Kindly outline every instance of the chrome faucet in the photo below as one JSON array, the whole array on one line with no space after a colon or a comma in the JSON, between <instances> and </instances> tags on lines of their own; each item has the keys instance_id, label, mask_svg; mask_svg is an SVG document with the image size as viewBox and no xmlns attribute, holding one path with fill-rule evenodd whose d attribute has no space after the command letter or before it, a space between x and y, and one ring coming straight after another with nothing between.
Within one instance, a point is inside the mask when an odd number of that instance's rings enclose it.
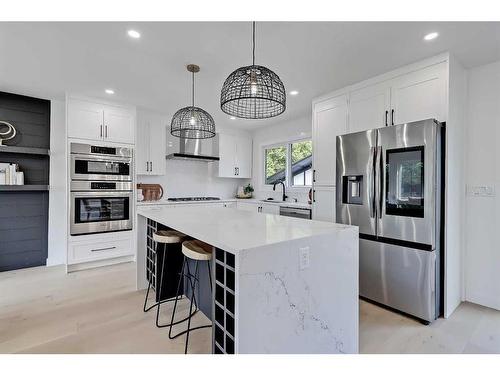
<instances>
[{"instance_id":1,"label":"chrome faucet","mask_svg":"<svg viewBox=\"0 0 500 375\"><path fill-rule=\"evenodd\" d=\"M282 197L282 201L285 201L287 197L287 195L285 193L285 185L283 181L278 181L273 184L273 190L274 192L276 190L276 186L277 184L281 184L282 185L283 193Z\"/></svg>"}]
</instances>

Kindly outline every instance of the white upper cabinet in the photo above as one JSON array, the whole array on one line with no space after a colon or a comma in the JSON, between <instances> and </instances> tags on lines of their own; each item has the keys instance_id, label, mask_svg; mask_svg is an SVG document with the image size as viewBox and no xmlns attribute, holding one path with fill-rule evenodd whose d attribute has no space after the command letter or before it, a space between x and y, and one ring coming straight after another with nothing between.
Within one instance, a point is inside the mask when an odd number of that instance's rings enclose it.
<instances>
[{"instance_id":1,"label":"white upper cabinet","mask_svg":"<svg viewBox=\"0 0 500 375\"><path fill-rule=\"evenodd\" d=\"M391 91L388 83L382 83L359 89L350 93L349 104L349 133L352 133L387 126L390 120L390 95Z\"/></svg>"},{"instance_id":2,"label":"white upper cabinet","mask_svg":"<svg viewBox=\"0 0 500 375\"><path fill-rule=\"evenodd\" d=\"M134 114L128 109L117 107L106 106L104 109L104 139L110 141L120 143L134 143L134 125L135 121Z\"/></svg>"},{"instance_id":3,"label":"white upper cabinet","mask_svg":"<svg viewBox=\"0 0 500 375\"><path fill-rule=\"evenodd\" d=\"M314 182L316 185L331 186L335 185L336 147L336 136L347 133L347 120L348 106L347 95L343 95L314 104L313 127L313 156Z\"/></svg>"},{"instance_id":4,"label":"white upper cabinet","mask_svg":"<svg viewBox=\"0 0 500 375\"><path fill-rule=\"evenodd\" d=\"M103 106L100 104L87 101L70 99L68 103L68 137L98 140L102 140L104 135L103 120Z\"/></svg>"},{"instance_id":5,"label":"white upper cabinet","mask_svg":"<svg viewBox=\"0 0 500 375\"><path fill-rule=\"evenodd\" d=\"M237 177L242 178L252 178L252 166L253 144L252 139L246 137L238 136L236 138L236 165L238 169L237 171L238 173Z\"/></svg>"},{"instance_id":6,"label":"white upper cabinet","mask_svg":"<svg viewBox=\"0 0 500 375\"><path fill-rule=\"evenodd\" d=\"M218 150L220 159L218 163L218 177L237 178L251 178L252 174L252 139L248 137L220 133L217 135L218 139Z\"/></svg>"},{"instance_id":7,"label":"white upper cabinet","mask_svg":"<svg viewBox=\"0 0 500 375\"><path fill-rule=\"evenodd\" d=\"M130 109L122 107L102 104L88 100L84 100L69 98L67 107L68 113L68 137L122 143L134 144L134 139L135 117L134 112Z\"/></svg>"},{"instance_id":8,"label":"white upper cabinet","mask_svg":"<svg viewBox=\"0 0 500 375\"><path fill-rule=\"evenodd\" d=\"M142 175L164 175L166 170L166 122L165 118L158 114L141 110L137 113L137 133L136 156L136 166L137 174Z\"/></svg>"},{"instance_id":9,"label":"white upper cabinet","mask_svg":"<svg viewBox=\"0 0 500 375\"><path fill-rule=\"evenodd\" d=\"M409 73L392 80L391 87L391 120L393 118L392 124L399 124L434 118L440 121L446 121L447 107L447 63L443 62L420 70Z\"/></svg>"}]
</instances>

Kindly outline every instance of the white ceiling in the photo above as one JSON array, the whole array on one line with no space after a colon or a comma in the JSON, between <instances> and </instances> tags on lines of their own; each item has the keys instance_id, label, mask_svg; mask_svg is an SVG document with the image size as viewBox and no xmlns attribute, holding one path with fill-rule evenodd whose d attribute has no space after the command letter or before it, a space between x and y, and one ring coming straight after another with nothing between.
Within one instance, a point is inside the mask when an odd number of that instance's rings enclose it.
<instances>
[{"instance_id":1,"label":"white ceiling","mask_svg":"<svg viewBox=\"0 0 500 375\"><path fill-rule=\"evenodd\" d=\"M299 96L287 96L287 110L282 116L268 120L241 120L229 121L219 108L219 96L223 81L234 69L251 63L251 22L210 23L165 22L151 23L106 22L102 23L0 23L0 89L45 97L64 97L65 91L121 101L160 111L170 115L178 109L190 103L190 76L185 67L189 62L201 65L201 71L197 76L196 104L211 113L216 121L251 130L263 126L309 114L312 99L317 96L409 63L449 50L467 67L477 66L500 59L500 23L440 22L279 22L257 23L256 63L264 65L275 71L282 79L287 90L300 90ZM438 31L440 35L435 41L425 42L421 38L430 31ZM142 36L138 41L128 37L126 31L132 28L141 32ZM105 88L113 88L116 94L111 97L103 92Z\"/></svg>"}]
</instances>

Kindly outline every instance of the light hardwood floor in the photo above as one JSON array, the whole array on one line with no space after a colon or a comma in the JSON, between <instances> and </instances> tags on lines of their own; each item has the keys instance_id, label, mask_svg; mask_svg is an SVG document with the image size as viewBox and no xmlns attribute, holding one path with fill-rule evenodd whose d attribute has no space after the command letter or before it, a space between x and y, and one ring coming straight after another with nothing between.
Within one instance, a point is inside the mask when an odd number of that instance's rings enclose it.
<instances>
[{"instance_id":1,"label":"light hardwood floor","mask_svg":"<svg viewBox=\"0 0 500 375\"><path fill-rule=\"evenodd\" d=\"M128 263L108 267L65 274L64 267L43 267L0 273L0 353L184 353L184 336L174 340L168 340L168 329L157 329L154 324L155 312L142 313L144 293L135 291L135 263ZM449 320L441 319L427 327L411 319L365 302L360 301L360 352L365 353L500 353L500 312L467 303L462 304ZM211 329L202 329L191 333L189 353L210 353ZM206 324L207 318L199 312L193 324ZM164 322L169 317L170 308L164 308L162 317ZM184 300L180 313L186 313L187 305Z\"/></svg>"}]
</instances>

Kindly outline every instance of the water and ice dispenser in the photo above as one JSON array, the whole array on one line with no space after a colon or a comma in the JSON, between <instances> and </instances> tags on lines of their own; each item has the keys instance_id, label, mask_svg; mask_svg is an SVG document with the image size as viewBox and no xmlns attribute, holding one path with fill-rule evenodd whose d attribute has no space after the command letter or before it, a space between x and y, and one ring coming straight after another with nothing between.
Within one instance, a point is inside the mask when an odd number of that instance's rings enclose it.
<instances>
[{"instance_id":1,"label":"water and ice dispenser","mask_svg":"<svg viewBox=\"0 0 500 375\"><path fill-rule=\"evenodd\" d=\"M345 204L354 204L363 205L363 175L351 175L349 176L342 176L342 202Z\"/></svg>"}]
</instances>

